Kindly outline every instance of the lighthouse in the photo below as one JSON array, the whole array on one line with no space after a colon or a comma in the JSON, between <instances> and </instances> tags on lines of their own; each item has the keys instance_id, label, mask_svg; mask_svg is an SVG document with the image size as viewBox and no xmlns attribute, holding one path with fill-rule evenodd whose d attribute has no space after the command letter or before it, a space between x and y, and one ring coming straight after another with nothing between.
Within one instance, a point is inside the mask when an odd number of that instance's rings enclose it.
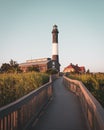
<instances>
[{"instance_id":1,"label":"lighthouse","mask_svg":"<svg viewBox=\"0 0 104 130\"><path fill-rule=\"evenodd\" d=\"M38 71L39 70L41 72L46 72L50 71L51 73L55 72L59 73L57 72L60 72L60 66L61 66L59 62L58 47L58 32L59 34L58 30L57 25L55 25L53 26L52 35L52 58L48 58L50 57L46 58L32 59L26 61L26 62L19 64L20 69L24 72L28 72L30 70L27 68L31 67L34 69L31 71L35 71L34 67L35 69L36 67Z\"/></svg>"},{"instance_id":2,"label":"lighthouse","mask_svg":"<svg viewBox=\"0 0 104 130\"><path fill-rule=\"evenodd\" d=\"M55 25L53 26L52 35L52 60L53 60L59 63L58 49L58 32L59 34L58 30L57 25Z\"/></svg>"},{"instance_id":3,"label":"lighthouse","mask_svg":"<svg viewBox=\"0 0 104 130\"><path fill-rule=\"evenodd\" d=\"M55 25L53 26L52 35L52 69L56 69L58 73L60 70L60 65L59 61L58 48L58 33L59 33L57 25Z\"/></svg>"}]
</instances>

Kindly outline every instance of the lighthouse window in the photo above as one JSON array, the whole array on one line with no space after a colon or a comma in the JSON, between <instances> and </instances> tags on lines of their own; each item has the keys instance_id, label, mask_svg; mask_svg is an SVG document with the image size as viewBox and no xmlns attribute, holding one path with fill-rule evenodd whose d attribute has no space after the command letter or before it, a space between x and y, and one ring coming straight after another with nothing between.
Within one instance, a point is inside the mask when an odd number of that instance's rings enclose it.
<instances>
[{"instance_id":1,"label":"lighthouse window","mask_svg":"<svg viewBox=\"0 0 104 130\"><path fill-rule=\"evenodd\" d=\"M55 65L55 62L52 62L52 65Z\"/></svg>"}]
</instances>

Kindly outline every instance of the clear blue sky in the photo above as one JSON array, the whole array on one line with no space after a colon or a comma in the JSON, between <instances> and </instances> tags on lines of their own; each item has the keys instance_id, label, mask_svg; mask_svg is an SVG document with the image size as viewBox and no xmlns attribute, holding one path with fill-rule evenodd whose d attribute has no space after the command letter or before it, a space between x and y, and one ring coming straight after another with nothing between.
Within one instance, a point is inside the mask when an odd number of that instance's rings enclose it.
<instances>
[{"instance_id":1,"label":"clear blue sky","mask_svg":"<svg viewBox=\"0 0 104 130\"><path fill-rule=\"evenodd\" d=\"M11 58L19 63L24 62L28 59L31 59L47 57L51 57L52 51L52 36L51 32L54 24L58 25L59 33L59 56L61 65L61 69L62 69L71 63L76 64L80 66L85 65L86 69L90 69L90 71L97 72L104 72L104 0L0 0L0 64L9 62Z\"/></svg>"}]
</instances>

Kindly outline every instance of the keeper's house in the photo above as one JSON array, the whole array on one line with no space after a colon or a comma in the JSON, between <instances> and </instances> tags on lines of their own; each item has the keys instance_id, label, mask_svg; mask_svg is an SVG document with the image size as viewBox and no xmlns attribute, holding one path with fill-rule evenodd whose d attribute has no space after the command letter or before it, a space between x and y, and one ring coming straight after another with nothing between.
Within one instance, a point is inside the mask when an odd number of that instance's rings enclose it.
<instances>
[{"instance_id":1,"label":"keeper's house","mask_svg":"<svg viewBox=\"0 0 104 130\"><path fill-rule=\"evenodd\" d=\"M30 68L31 67L39 69L40 72L45 72L50 69L52 69L52 68L57 70L58 71L59 71L59 67L60 65L57 61L53 60L50 59L52 58L42 58L40 59L36 59L28 60L24 63L19 64L20 69L24 72L28 72Z\"/></svg>"},{"instance_id":2,"label":"keeper's house","mask_svg":"<svg viewBox=\"0 0 104 130\"><path fill-rule=\"evenodd\" d=\"M71 63L71 64L64 68L63 72L65 73L69 72L70 73L85 73L86 71L84 66L79 67L78 64L75 65Z\"/></svg>"}]
</instances>

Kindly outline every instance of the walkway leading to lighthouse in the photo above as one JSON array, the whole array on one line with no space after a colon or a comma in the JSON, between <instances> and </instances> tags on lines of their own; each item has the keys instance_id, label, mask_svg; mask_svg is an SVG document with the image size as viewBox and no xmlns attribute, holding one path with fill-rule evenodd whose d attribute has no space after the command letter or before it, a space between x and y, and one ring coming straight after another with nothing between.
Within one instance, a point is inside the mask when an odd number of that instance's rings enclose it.
<instances>
[{"instance_id":1,"label":"walkway leading to lighthouse","mask_svg":"<svg viewBox=\"0 0 104 130\"><path fill-rule=\"evenodd\" d=\"M72 93L66 89L64 85L63 84L63 78L60 78L55 81L53 86L54 88L53 100L51 102L48 106L42 113L43 113L37 121L33 122L32 126L30 130L88 130L87 127L83 112L79 101L77 96Z\"/></svg>"}]
</instances>

